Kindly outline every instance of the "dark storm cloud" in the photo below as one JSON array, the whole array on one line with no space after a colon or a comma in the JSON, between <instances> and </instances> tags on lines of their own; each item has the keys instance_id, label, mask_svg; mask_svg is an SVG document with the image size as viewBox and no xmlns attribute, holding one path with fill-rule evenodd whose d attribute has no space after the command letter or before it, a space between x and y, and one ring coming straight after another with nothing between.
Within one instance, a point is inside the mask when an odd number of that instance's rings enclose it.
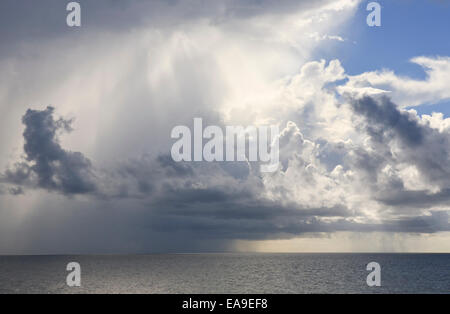
<instances>
[{"instance_id":1,"label":"dark storm cloud","mask_svg":"<svg viewBox=\"0 0 450 314\"><path fill-rule=\"evenodd\" d=\"M303 208L297 204L282 204L278 202L261 199L255 194L250 191L228 191L212 188L203 190L189 189L169 190L164 196L151 202L152 210L151 226L156 230L164 230L172 232L190 232L199 237L206 237L232 239L253 239L288 238L310 232L322 232L333 229L333 225L321 224L316 217L349 217L352 213L343 207Z\"/></svg>"},{"instance_id":2,"label":"dark storm cloud","mask_svg":"<svg viewBox=\"0 0 450 314\"><path fill-rule=\"evenodd\" d=\"M22 121L25 126L23 135L25 143L24 146L25 157L26 161L17 163L13 169L7 169L1 178L2 181L13 184L18 184L60 192L64 194L81 194L94 192L96 189L93 176L91 162L80 153L68 151L64 150L59 143L58 138L58 133L64 131L68 132L71 131L71 121L62 119L55 120L53 116L54 111L54 107L48 107L44 110L33 110L29 109L23 117Z\"/></svg>"},{"instance_id":3,"label":"dark storm cloud","mask_svg":"<svg viewBox=\"0 0 450 314\"><path fill-rule=\"evenodd\" d=\"M385 229L391 231L388 229L397 230L402 230L403 232L420 233L434 233L440 231L450 231L449 215L447 211L431 211L431 215L426 215L415 217L400 219L392 221L387 221L384 223Z\"/></svg>"},{"instance_id":4,"label":"dark storm cloud","mask_svg":"<svg viewBox=\"0 0 450 314\"><path fill-rule=\"evenodd\" d=\"M423 127L419 126L417 120L409 116L409 113L400 112L395 104L390 101L388 97L383 97L378 101L370 97L365 97L351 101L353 108L356 113L365 117L367 121L366 130L375 140L382 141L393 134L397 136L406 145L414 147L422 144L426 131Z\"/></svg>"},{"instance_id":5,"label":"dark storm cloud","mask_svg":"<svg viewBox=\"0 0 450 314\"><path fill-rule=\"evenodd\" d=\"M400 206L410 208L428 208L434 205L444 204L443 205L450 203L450 189L448 188L440 191L436 193L431 194L426 191L404 191L394 190L390 193L386 193L378 200L385 204L391 206Z\"/></svg>"},{"instance_id":6,"label":"dark storm cloud","mask_svg":"<svg viewBox=\"0 0 450 314\"><path fill-rule=\"evenodd\" d=\"M213 207L212 212L206 210L196 215L188 211L184 214L176 215L163 214L155 215L154 211L147 221L147 226L153 230L168 232L173 234L180 233L190 233L191 237L201 238L242 239L262 240L267 239L287 239L310 233L326 233L351 231L358 232L390 232L413 233L433 233L445 231L450 231L450 226L448 222L448 214L444 211L435 211L430 215L423 215L415 217L391 220L384 220L377 223L359 223L350 219L340 218L330 221L319 219L325 217L316 215L321 209L312 209L308 212L303 213L296 210L287 210L278 206L267 208L261 207L253 208L253 213L249 215L250 209L232 204L234 209L222 216L218 216ZM324 209L330 214L334 209Z\"/></svg>"},{"instance_id":7,"label":"dark storm cloud","mask_svg":"<svg viewBox=\"0 0 450 314\"><path fill-rule=\"evenodd\" d=\"M151 203L156 208L155 212L181 216L200 216L213 218L234 219L270 219L278 217L299 217L306 218L314 216L323 217L348 217L352 214L345 208L340 206L316 208L309 208L293 203L285 204L260 198L259 199L257 190L250 186L232 187L222 186L224 187L199 188L185 187L177 188L170 186L165 186L163 194L152 200Z\"/></svg>"},{"instance_id":8,"label":"dark storm cloud","mask_svg":"<svg viewBox=\"0 0 450 314\"><path fill-rule=\"evenodd\" d=\"M374 146L381 151L388 152L390 149L389 145L396 144L402 150L402 154L398 156L391 156L385 155L386 158L395 158L399 161L409 162L415 165L432 181L446 184L450 184L450 135L420 123L417 116L407 111L400 111L394 103L388 98L383 96L377 99L366 97L351 101L352 107L355 113L365 118L364 129L371 137L374 142L379 145Z\"/></svg>"},{"instance_id":9,"label":"dark storm cloud","mask_svg":"<svg viewBox=\"0 0 450 314\"><path fill-rule=\"evenodd\" d=\"M379 98L365 97L351 101L353 111L359 116L364 118L364 122L360 126L370 137L372 141L374 152L368 152L360 148L354 151L357 158L354 159L360 167L372 175L371 181L376 183L376 178L382 168L387 165L408 164L416 167L425 182L439 186L440 192L430 196L429 192L418 192L402 191L403 184L394 178L391 185L381 189L386 195L386 203L393 204L399 204L402 200L407 204L412 198L419 204L428 204L434 200L437 204L446 200L450 186L450 134L433 128L426 124L420 122L417 116L410 112L402 111L388 98L383 96Z\"/></svg>"}]
</instances>

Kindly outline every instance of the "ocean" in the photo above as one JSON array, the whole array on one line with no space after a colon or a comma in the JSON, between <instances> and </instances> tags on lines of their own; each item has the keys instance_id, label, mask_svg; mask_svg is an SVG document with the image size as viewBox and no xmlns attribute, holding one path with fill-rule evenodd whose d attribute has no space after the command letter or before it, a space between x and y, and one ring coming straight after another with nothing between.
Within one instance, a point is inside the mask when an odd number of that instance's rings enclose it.
<instances>
[{"instance_id":1,"label":"ocean","mask_svg":"<svg viewBox=\"0 0 450 314\"><path fill-rule=\"evenodd\" d=\"M216 293L223 294L250 293L255 294L302 293L450 293L450 254L258 254L223 253L225 254L163 254L141 255L98 255L54 256L0 256L0 293L168 293L201 294ZM69 262L78 262L81 268L81 287L69 287L66 283L66 277L70 272L65 269ZM377 262L381 267L381 286L368 287L366 278L370 271L366 270L366 265L371 262Z\"/></svg>"}]
</instances>

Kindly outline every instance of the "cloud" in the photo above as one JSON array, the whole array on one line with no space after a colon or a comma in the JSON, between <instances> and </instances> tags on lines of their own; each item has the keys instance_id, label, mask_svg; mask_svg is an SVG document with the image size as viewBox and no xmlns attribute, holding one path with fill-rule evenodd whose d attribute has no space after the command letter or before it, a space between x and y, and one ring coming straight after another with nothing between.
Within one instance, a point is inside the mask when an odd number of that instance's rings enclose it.
<instances>
[{"instance_id":1,"label":"cloud","mask_svg":"<svg viewBox=\"0 0 450 314\"><path fill-rule=\"evenodd\" d=\"M18 187L12 187L8 189L10 190L8 190L11 195L22 195L24 194L24 190L20 186Z\"/></svg>"},{"instance_id":2,"label":"cloud","mask_svg":"<svg viewBox=\"0 0 450 314\"><path fill-rule=\"evenodd\" d=\"M48 107L43 110L33 110L29 109L23 117L22 121L25 126L23 135L25 140L24 149L26 161L16 163L15 167L6 171L1 178L3 182L15 184L21 184L35 188L40 188L52 191L57 191L67 195L91 193L96 190L91 162L79 152L73 152L64 150L59 143L58 133L63 131L67 132L71 131L71 121L62 119L55 120L53 116L54 111L54 107ZM14 194L21 194L19 189L14 189Z\"/></svg>"},{"instance_id":3,"label":"cloud","mask_svg":"<svg viewBox=\"0 0 450 314\"><path fill-rule=\"evenodd\" d=\"M442 131L432 127L418 116L415 111L407 111L399 109L389 98L383 96L378 99L367 97L351 101L351 105L355 113L363 117L365 121L363 128L370 137L374 153L372 155L381 157L382 163L378 163L377 172L391 166L391 178L397 178L400 186L407 186L412 177L407 175L414 171L418 171L412 176L420 176L420 181L428 183L428 193L435 193L447 190L450 186L449 176L450 172L450 132ZM400 192L395 190L388 194Z\"/></svg>"},{"instance_id":4,"label":"cloud","mask_svg":"<svg viewBox=\"0 0 450 314\"><path fill-rule=\"evenodd\" d=\"M365 117L367 123L366 126L366 131L370 134L373 139L381 141L388 140L394 136L398 138L406 145L415 147L421 145L424 139L424 133L426 128L419 126L417 118L412 113L411 115L407 112L400 112L395 104L391 102L389 98L384 97L379 101L377 101L373 98L367 96L362 98L352 100L352 107L355 113Z\"/></svg>"},{"instance_id":5,"label":"cloud","mask_svg":"<svg viewBox=\"0 0 450 314\"><path fill-rule=\"evenodd\" d=\"M311 32L310 37L317 41L326 40L336 40L344 43L345 39L340 36L336 35L329 35L325 34L321 36L318 36L320 35L316 33L312 33Z\"/></svg>"},{"instance_id":6,"label":"cloud","mask_svg":"<svg viewBox=\"0 0 450 314\"><path fill-rule=\"evenodd\" d=\"M414 106L435 104L444 100L450 99L450 92L446 83L450 80L450 57L439 56L433 57L420 56L411 59L411 62L422 67L426 75L425 79L419 80L397 75L393 71L387 70L368 72L353 76L348 77L349 81L339 89L342 94L344 92L362 95L371 95L375 94L388 93L394 102L403 107L410 107Z\"/></svg>"},{"instance_id":7,"label":"cloud","mask_svg":"<svg viewBox=\"0 0 450 314\"><path fill-rule=\"evenodd\" d=\"M294 121L288 121L280 134L280 160L283 168L272 174L263 174L250 164L204 163L174 162L168 154L151 155L147 154L119 162L111 168L97 168L81 153L64 150L60 144L60 134L71 131L72 120L54 119L54 108L49 107L43 110L27 110L22 120L25 126L24 137L25 160L16 163L14 169L5 171L2 181L15 186L10 194L22 194L22 187L46 189L68 195L87 194L94 205L100 202L111 205L115 202L131 210L132 223L142 220L150 232L169 233L174 237L188 237L194 242L206 237L224 245L231 240L289 239L308 233L329 233L345 231L360 232L378 232L435 233L449 230L447 209L445 205L449 198L448 166L449 132L437 124L447 122L442 119L427 117L421 118L413 111L400 110L388 97L343 98L344 104L334 100L330 104L341 108L352 116L346 121L353 126L353 140L335 140L324 131L316 138L308 138ZM308 105L310 97L332 96L327 83L343 76L343 71L337 62L331 62L328 68L322 63L306 64L295 84L305 86L301 81L316 77L316 93L301 97ZM422 182L422 187L414 186L417 176ZM308 76L305 72L316 73ZM444 149L442 154L435 153Z\"/></svg>"}]
</instances>

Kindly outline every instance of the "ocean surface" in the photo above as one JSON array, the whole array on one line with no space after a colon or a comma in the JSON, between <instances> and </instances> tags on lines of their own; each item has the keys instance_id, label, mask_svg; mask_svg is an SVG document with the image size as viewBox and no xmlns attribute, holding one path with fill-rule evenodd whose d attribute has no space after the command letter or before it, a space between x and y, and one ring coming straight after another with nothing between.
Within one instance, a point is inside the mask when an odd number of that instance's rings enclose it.
<instances>
[{"instance_id":1,"label":"ocean surface","mask_svg":"<svg viewBox=\"0 0 450 314\"><path fill-rule=\"evenodd\" d=\"M219 293L223 294L240 293L425 293L450 293L450 254L159 254L152 255L92 256L0 256L0 293L187 293ZM370 262L378 262L381 267L381 287L367 287L366 278L370 271L366 271L366 265ZM81 287L69 287L66 283L66 277L69 273L66 269L68 262L78 262L81 267Z\"/></svg>"}]
</instances>

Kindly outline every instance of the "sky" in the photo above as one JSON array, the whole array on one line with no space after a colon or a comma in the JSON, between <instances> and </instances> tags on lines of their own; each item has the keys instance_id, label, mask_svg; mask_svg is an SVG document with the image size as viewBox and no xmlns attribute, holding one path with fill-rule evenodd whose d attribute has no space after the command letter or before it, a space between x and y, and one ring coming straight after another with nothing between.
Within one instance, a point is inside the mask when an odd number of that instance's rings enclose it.
<instances>
[{"instance_id":1,"label":"sky","mask_svg":"<svg viewBox=\"0 0 450 314\"><path fill-rule=\"evenodd\" d=\"M368 0L204 1L81 0L81 27L66 26L66 1L42 0L38 5L30 0L5 0L0 2L0 231L0 254L77 254L248 251L267 252L450 252L450 42L446 40L450 24L450 1L417 0L377 1L381 6L381 27L366 25ZM280 167L273 173L262 172L258 162L175 162L171 155L171 130L178 125L192 126L194 117L201 117L205 125L279 126Z\"/></svg>"}]
</instances>

